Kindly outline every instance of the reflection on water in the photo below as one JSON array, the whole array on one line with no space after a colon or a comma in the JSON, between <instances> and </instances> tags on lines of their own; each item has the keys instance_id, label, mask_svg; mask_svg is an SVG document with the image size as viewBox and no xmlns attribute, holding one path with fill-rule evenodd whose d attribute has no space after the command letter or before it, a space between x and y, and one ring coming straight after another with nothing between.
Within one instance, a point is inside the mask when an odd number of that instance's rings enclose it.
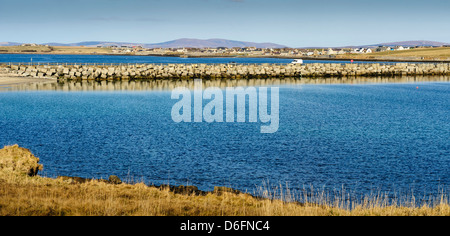
<instances>
[{"instance_id":1,"label":"reflection on water","mask_svg":"<svg viewBox=\"0 0 450 236\"><path fill-rule=\"evenodd\" d=\"M186 87L192 89L194 88L194 80L147 80L145 81L71 81L49 82L42 82L22 84L16 85L0 86L0 91L91 91L169 91L179 87ZM263 86L267 87L274 86L290 86L312 84L362 84L385 83L406 83L429 82L450 82L450 76L404 76L402 77L368 77L346 78L318 78L314 79L308 78L293 78L271 79L249 79L231 80L227 79L219 80L203 80L203 88L214 87L224 88L227 87L259 87Z\"/></svg>"},{"instance_id":2,"label":"reflection on water","mask_svg":"<svg viewBox=\"0 0 450 236\"><path fill-rule=\"evenodd\" d=\"M140 93L120 91L167 90L180 86L192 87L193 81L173 81L163 80L132 82L79 82L21 85L7 90L47 90L51 92L0 92L0 145L18 144L33 151L45 167L44 176L77 176L87 178L107 178L111 175L116 175L124 179L133 179L153 184L193 185L202 190L212 191L215 186L229 186L239 190L251 192L264 181L275 184L287 184L295 192L303 190L303 186L319 186L326 193L342 189L356 198L386 192L394 199L399 192L412 193L421 200L428 196L438 197L441 191L450 192L450 143L448 139L450 135L450 98L448 77L404 77L397 78L316 79L217 80L211 81L203 80L204 86L280 86L280 127L277 133L269 135L260 135L261 122L257 123L174 123L171 113L175 101L171 99L170 93L148 92ZM306 84L339 84L344 83L360 84L367 83L381 83L374 85L355 86L301 85ZM68 91L90 91L95 90L119 92L63 92ZM444 82L421 85L417 83L430 81Z\"/></svg>"}]
</instances>

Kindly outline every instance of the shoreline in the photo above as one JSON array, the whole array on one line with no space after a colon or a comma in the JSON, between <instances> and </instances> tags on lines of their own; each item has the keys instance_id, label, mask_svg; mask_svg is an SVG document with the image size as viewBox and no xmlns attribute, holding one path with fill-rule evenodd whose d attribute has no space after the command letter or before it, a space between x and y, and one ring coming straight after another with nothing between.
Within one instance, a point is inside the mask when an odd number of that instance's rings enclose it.
<instances>
[{"instance_id":1,"label":"shoreline","mask_svg":"<svg viewBox=\"0 0 450 236\"><path fill-rule=\"evenodd\" d=\"M275 56L252 56L230 55L187 55L188 57L184 59L195 58L235 58L258 59L297 59L317 61L349 61L353 60L357 62L359 61L364 62L396 62L400 63L405 62L430 63L450 63L450 60L427 60L411 59L373 58L363 58L359 59L356 57L332 58L318 57L307 57L301 56L297 57ZM0 55L60 55L71 56L69 55L78 56L125 56L148 57L160 57L183 58L182 55L171 55L155 54L147 55L125 54L98 53L44 53L40 52L36 53L22 53L0 52Z\"/></svg>"},{"instance_id":2,"label":"shoreline","mask_svg":"<svg viewBox=\"0 0 450 236\"><path fill-rule=\"evenodd\" d=\"M7 164L0 165L0 216L78 216L102 215L115 216L135 215L146 216L382 216L450 216L450 208L447 195L437 196L433 202L426 202L422 205L417 205L412 202L405 202L406 205L391 203L388 198L381 198L377 195L364 197L361 202L357 201L347 202L346 198L336 198L330 202L319 192L305 198L297 198L267 187L261 188L252 195L226 187L215 187L214 191L208 192L200 191L196 186L150 186L143 183L123 183L118 176L110 176L109 180L96 180L73 177L60 177L56 179L38 176L38 172L43 170L44 166L39 164L40 160L32 154L30 150L14 145L0 149L0 161Z\"/></svg>"},{"instance_id":3,"label":"shoreline","mask_svg":"<svg viewBox=\"0 0 450 236\"><path fill-rule=\"evenodd\" d=\"M6 76L0 75L0 87L14 86L31 83L50 82L57 82L57 79L50 78L46 79L42 78L24 77L16 76Z\"/></svg>"},{"instance_id":4,"label":"shoreline","mask_svg":"<svg viewBox=\"0 0 450 236\"><path fill-rule=\"evenodd\" d=\"M405 205L387 204L388 200L378 199L374 196L368 198L366 203L356 204L351 210L343 198L334 203L328 203L317 194L308 198L311 202L302 202L287 198L285 199L271 198L271 190L266 189L268 195L259 197L236 191L230 188L218 188L214 191L208 192L199 191L196 186L149 186L143 183L115 183L103 180L95 180L84 182L77 182L74 177L63 177L56 179L39 177L10 176L0 173L0 216L97 216L101 215L110 216L450 216L450 206L443 195L444 200L422 205Z\"/></svg>"}]
</instances>

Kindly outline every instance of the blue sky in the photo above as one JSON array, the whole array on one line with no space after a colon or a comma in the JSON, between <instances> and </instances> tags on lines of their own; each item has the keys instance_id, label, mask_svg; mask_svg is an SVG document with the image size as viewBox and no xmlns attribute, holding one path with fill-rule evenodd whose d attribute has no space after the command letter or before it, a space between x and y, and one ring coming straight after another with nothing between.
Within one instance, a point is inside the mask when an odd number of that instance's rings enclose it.
<instances>
[{"instance_id":1,"label":"blue sky","mask_svg":"<svg viewBox=\"0 0 450 236\"><path fill-rule=\"evenodd\" d=\"M413 40L429 40L450 43L450 0L429 0L425 1L409 0L375 0L371 1L359 0L187 0L26 0L17 1L0 0L0 41L39 43L55 42L66 43L85 41L106 41L148 43L155 43L182 38L222 38L242 41L265 42L272 42L294 47L325 46L342 46L372 44L386 42Z\"/></svg>"}]
</instances>

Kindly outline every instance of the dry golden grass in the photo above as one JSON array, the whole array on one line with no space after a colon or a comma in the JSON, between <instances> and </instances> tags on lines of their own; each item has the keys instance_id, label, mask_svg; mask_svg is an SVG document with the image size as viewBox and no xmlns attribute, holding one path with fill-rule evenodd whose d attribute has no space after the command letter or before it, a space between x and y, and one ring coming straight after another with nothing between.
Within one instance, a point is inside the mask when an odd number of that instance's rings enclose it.
<instances>
[{"instance_id":1,"label":"dry golden grass","mask_svg":"<svg viewBox=\"0 0 450 236\"><path fill-rule=\"evenodd\" d=\"M246 194L236 194L228 193L218 194L210 193L204 196L174 194L168 190L162 190L142 184L131 185L127 184L114 185L98 181L94 181L82 184L75 184L69 181L30 176L0 170L0 215L5 216L122 216L144 215L149 216L450 216L450 206L443 198L440 203L433 207L424 206L419 208L414 207L410 208L384 205L383 201L374 201L364 203L352 210L325 205L291 203L278 200L258 199ZM337 206L342 203L337 202Z\"/></svg>"},{"instance_id":2,"label":"dry golden grass","mask_svg":"<svg viewBox=\"0 0 450 236\"><path fill-rule=\"evenodd\" d=\"M13 146L7 146L0 150L0 171L7 174L14 175L24 175L33 176L37 175L38 171L42 170L43 166L39 164L39 158L35 157L29 150L24 148L20 148L17 144Z\"/></svg>"},{"instance_id":3,"label":"dry golden grass","mask_svg":"<svg viewBox=\"0 0 450 236\"><path fill-rule=\"evenodd\" d=\"M52 52L52 48L51 47L41 46L4 46L0 47L0 53L48 53Z\"/></svg>"},{"instance_id":4,"label":"dry golden grass","mask_svg":"<svg viewBox=\"0 0 450 236\"><path fill-rule=\"evenodd\" d=\"M384 59L388 58L389 59L396 58L400 59L402 58L411 59L415 59L436 60L446 60L450 59L450 48L446 47L439 48L423 48L407 50L398 51L378 52L373 53L369 54L359 54L348 56L350 55L341 55L337 58L348 58L350 57L356 59Z\"/></svg>"},{"instance_id":5,"label":"dry golden grass","mask_svg":"<svg viewBox=\"0 0 450 236\"><path fill-rule=\"evenodd\" d=\"M72 47L60 46L58 47L53 47L53 53L58 54L108 54L112 53L112 49L108 48L104 48L86 47Z\"/></svg>"}]
</instances>

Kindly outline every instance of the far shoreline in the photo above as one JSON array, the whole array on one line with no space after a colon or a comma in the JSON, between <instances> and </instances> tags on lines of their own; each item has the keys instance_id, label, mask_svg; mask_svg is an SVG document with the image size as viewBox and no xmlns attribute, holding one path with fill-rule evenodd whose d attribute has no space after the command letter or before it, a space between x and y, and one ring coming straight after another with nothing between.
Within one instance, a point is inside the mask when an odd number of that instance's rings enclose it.
<instances>
[{"instance_id":1,"label":"far shoreline","mask_svg":"<svg viewBox=\"0 0 450 236\"><path fill-rule=\"evenodd\" d=\"M57 82L57 79L53 79L47 78L49 79L39 78L28 77L10 76L4 76L0 75L0 88L8 86L14 86L31 83L46 82Z\"/></svg>"},{"instance_id":2,"label":"far shoreline","mask_svg":"<svg viewBox=\"0 0 450 236\"><path fill-rule=\"evenodd\" d=\"M235 58L258 59L292 59L290 60L298 59L314 61L349 61L353 60L356 62L360 61L361 62L396 62L400 63L405 62L430 63L450 63L450 60L424 60L402 59L395 59L373 58L368 59L348 58L335 58L313 57L300 57L270 56L246 56L228 55L230 56L222 55L205 55L199 56L193 55L189 55L184 59L195 58ZM180 58L184 58L180 55L166 55L158 54L146 55L124 54L97 53L72 53L68 54L62 53L10 53L0 52L0 55L49 55L78 56L123 56L146 57L159 57ZM0 64L5 64L9 62L0 62Z\"/></svg>"}]
</instances>

